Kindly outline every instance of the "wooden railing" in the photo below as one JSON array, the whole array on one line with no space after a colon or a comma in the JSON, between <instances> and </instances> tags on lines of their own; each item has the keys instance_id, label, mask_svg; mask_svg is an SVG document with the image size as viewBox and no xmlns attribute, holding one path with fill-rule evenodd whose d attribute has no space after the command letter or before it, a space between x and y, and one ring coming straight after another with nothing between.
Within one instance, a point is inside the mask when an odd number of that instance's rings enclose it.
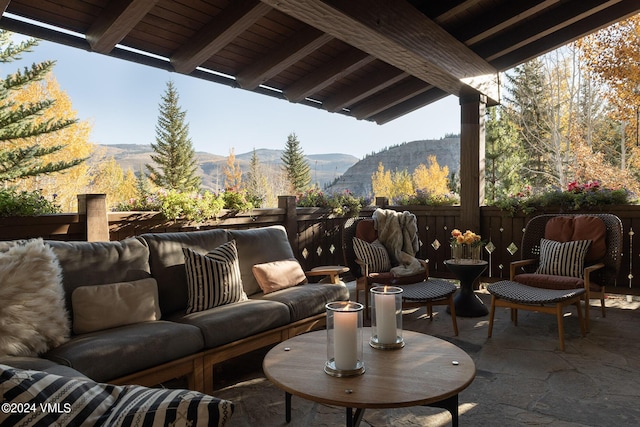
<instances>
[{"instance_id":1,"label":"wooden railing","mask_svg":"<svg viewBox=\"0 0 640 427\"><path fill-rule=\"evenodd\" d=\"M149 232L170 232L222 228L243 229L278 224L284 225L287 230L294 252L305 270L321 265L344 264L341 235L345 217L337 217L328 210L319 208L296 208L294 197L284 196L280 198L280 208L266 209L256 209L243 213L224 211L218 220L201 224L167 221L159 213L149 212L108 213L108 237L103 240L119 240ZM530 218L541 213L561 213L557 208L531 214L511 216L493 207L482 207L481 212L480 230L474 230L495 247L493 253L483 252L483 256L489 263L484 279L490 281L508 277L509 262L520 259L522 231ZM424 206L380 206L399 211L408 210L416 214L421 247L418 256L429 261L431 275L435 277L453 277L443 262L451 256L449 243L451 230L459 227L459 207L453 206L432 207ZM0 240L8 240L38 237L55 240L87 240L87 212L76 214L66 214L19 218L3 218L0 223ZM606 206L606 212L619 216L623 223L624 239L622 267L615 287L607 289L615 293L640 294L640 242L634 242L635 230L640 230L640 206L627 205L623 206ZM370 216L376 207L368 207L360 213L364 216Z\"/></svg>"}]
</instances>

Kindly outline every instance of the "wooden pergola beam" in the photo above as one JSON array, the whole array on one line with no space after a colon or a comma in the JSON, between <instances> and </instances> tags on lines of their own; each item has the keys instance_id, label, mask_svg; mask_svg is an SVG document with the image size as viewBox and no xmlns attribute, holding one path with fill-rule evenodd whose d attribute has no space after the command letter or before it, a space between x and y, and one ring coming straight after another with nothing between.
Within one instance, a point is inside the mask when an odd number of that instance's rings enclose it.
<instances>
[{"instance_id":1,"label":"wooden pergola beam","mask_svg":"<svg viewBox=\"0 0 640 427\"><path fill-rule=\"evenodd\" d=\"M351 114L358 119L366 119L389 108L390 106L394 106L429 90L434 87L426 83L419 79L410 77L389 89L367 99L361 103L351 108Z\"/></svg>"},{"instance_id":2,"label":"wooden pergola beam","mask_svg":"<svg viewBox=\"0 0 640 427\"><path fill-rule=\"evenodd\" d=\"M419 13L408 2L400 1L371 0L363 2L332 0L260 0L275 8L382 60L426 82L458 95L471 89L484 94L494 101L499 101L498 74L495 68L427 17ZM398 28L404 29L399 33Z\"/></svg>"},{"instance_id":3,"label":"wooden pergola beam","mask_svg":"<svg viewBox=\"0 0 640 427\"><path fill-rule=\"evenodd\" d=\"M226 46L237 37L249 28L258 20L267 14L273 8L256 0L237 0L230 3L229 7L225 9L204 27L190 40L174 53L170 59L175 71L187 74L191 72Z\"/></svg>"},{"instance_id":4,"label":"wooden pergola beam","mask_svg":"<svg viewBox=\"0 0 640 427\"><path fill-rule=\"evenodd\" d=\"M156 4L160 0L117 0L109 3L105 10L91 26L86 33L86 37L93 51L105 54L110 52L144 17Z\"/></svg>"},{"instance_id":5,"label":"wooden pergola beam","mask_svg":"<svg viewBox=\"0 0 640 427\"><path fill-rule=\"evenodd\" d=\"M336 112L349 107L366 98L386 88L395 84L410 75L401 71L387 64L383 70L374 74L368 79L364 79L347 87L346 89L323 101L323 107L330 112Z\"/></svg>"},{"instance_id":6,"label":"wooden pergola beam","mask_svg":"<svg viewBox=\"0 0 640 427\"><path fill-rule=\"evenodd\" d=\"M290 38L273 52L266 53L263 58L257 61L237 74L236 79L241 88L245 89L252 90L269 79L305 57L310 53L314 51L333 39L333 36L326 34L311 27L305 27Z\"/></svg>"},{"instance_id":7,"label":"wooden pergola beam","mask_svg":"<svg viewBox=\"0 0 640 427\"><path fill-rule=\"evenodd\" d=\"M633 3L627 2L620 2L596 14L592 14L585 18L537 40L525 47L520 48L496 59L490 62L500 69L509 68L509 64L525 62L535 57L539 56L539 52L548 52L558 47L558 39L565 40L577 40L592 31L592 28L603 28L619 20L621 16L631 16L637 12L636 7Z\"/></svg>"},{"instance_id":8,"label":"wooden pergola beam","mask_svg":"<svg viewBox=\"0 0 640 427\"><path fill-rule=\"evenodd\" d=\"M369 118L380 125L384 124L411 112L419 109L428 104L432 103L451 95L446 92L438 88L434 87L429 90L400 103Z\"/></svg>"},{"instance_id":9,"label":"wooden pergola beam","mask_svg":"<svg viewBox=\"0 0 640 427\"><path fill-rule=\"evenodd\" d=\"M529 25L520 27L516 30L505 33L499 38L487 40L474 46L474 50L491 62L523 47L530 43L534 42L554 33L559 30L581 20L586 18L599 10L603 10L620 1L618 0L612 0L604 2L601 0L581 0L579 1L569 1L555 8L553 14L547 14L531 20Z\"/></svg>"},{"instance_id":10,"label":"wooden pergola beam","mask_svg":"<svg viewBox=\"0 0 640 427\"><path fill-rule=\"evenodd\" d=\"M341 78L374 61L375 58L355 48L349 48L333 59L290 86L284 90L285 97L292 102L298 102L311 94L319 91L333 83Z\"/></svg>"},{"instance_id":11,"label":"wooden pergola beam","mask_svg":"<svg viewBox=\"0 0 640 427\"><path fill-rule=\"evenodd\" d=\"M473 23L475 25L466 26L454 34L456 38L463 41L466 45L471 46L523 21L532 17L559 2L562 0L518 0L496 10L492 10L486 14L485 18ZM435 18L435 22L439 24L446 21L442 16ZM456 11L455 7L448 12ZM466 6L467 2L460 4Z\"/></svg>"}]
</instances>

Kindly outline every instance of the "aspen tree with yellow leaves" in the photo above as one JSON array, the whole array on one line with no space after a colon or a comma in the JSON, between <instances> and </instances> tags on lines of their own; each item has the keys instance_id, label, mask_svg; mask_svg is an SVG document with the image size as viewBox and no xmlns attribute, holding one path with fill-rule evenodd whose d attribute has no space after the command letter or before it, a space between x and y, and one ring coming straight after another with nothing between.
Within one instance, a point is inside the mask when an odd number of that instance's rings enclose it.
<instances>
[{"instance_id":1,"label":"aspen tree with yellow leaves","mask_svg":"<svg viewBox=\"0 0 640 427\"><path fill-rule=\"evenodd\" d=\"M26 150L34 146L49 153L38 157L37 163L32 170L13 182L18 190L32 191L39 190L46 198L53 198L64 212L77 212L77 194L87 192L91 179L89 172L89 166L84 160L90 156L95 148L89 139L91 127L87 121L75 121L76 113L67 94L60 87L52 73L48 73L42 80L30 83L21 90L11 94L10 99L15 105L29 105L49 99L56 101L32 120L33 126L38 126L54 121L72 122L72 124L55 131L12 140L12 146L16 149ZM40 169L39 165L69 165L69 167L44 173L37 173Z\"/></svg>"},{"instance_id":2,"label":"aspen tree with yellow leaves","mask_svg":"<svg viewBox=\"0 0 640 427\"><path fill-rule=\"evenodd\" d=\"M77 141L87 141L88 131L85 124L78 122L68 100L50 74L55 61L44 61L10 74L0 84L0 182L5 189L21 185L25 189L42 189L52 194L45 180L57 173L64 171L69 172L83 163L90 153L84 146L72 145ZM17 43L12 40L12 33L0 30L0 63L7 64L13 62L37 45L37 39L28 39Z\"/></svg>"},{"instance_id":3,"label":"aspen tree with yellow leaves","mask_svg":"<svg viewBox=\"0 0 640 427\"><path fill-rule=\"evenodd\" d=\"M229 149L229 155L227 158L226 164L223 170L225 178L224 183L225 190L230 191L239 191L242 187L242 171L237 161L236 161L234 148Z\"/></svg>"}]
</instances>

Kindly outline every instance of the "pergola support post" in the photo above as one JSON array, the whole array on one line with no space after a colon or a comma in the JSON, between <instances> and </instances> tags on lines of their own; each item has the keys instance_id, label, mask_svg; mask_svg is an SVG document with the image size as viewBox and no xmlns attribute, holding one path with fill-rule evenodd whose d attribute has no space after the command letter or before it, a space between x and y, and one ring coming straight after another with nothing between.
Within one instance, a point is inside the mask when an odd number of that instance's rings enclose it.
<instances>
[{"instance_id":1,"label":"pergola support post","mask_svg":"<svg viewBox=\"0 0 640 427\"><path fill-rule=\"evenodd\" d=\"M286 230L290 244L295 254L298 254L297 221L297 217L296 196L282 195L284 196L278 196L278 208L285 210L285 216L283 225Z\"/></svg>"},{"instance_id":2,"label":"pergola support post","mask_svg":"<svg viewBox=\"0 0 640 427\"><path fill-rule=\"evenodd\" d=\"M85 216L86 226L86 241L91 242L104 242L110 240L109 227L106 203L106 194L78 194L78 214Z\"/></svg>"},{"instance_id":3,"label":"pergola support post","mask_svg":"<svg viewBox=\"0 0 640 427\"><path fill-rule=\"evenodd\" d=\"M485 178L485 120L487 97L481 94L475 93L466 95L460 96L461 116L460 159L460 228L478 231L480 227L480 207L484 200Z\"/></svg>"}]
</instances>

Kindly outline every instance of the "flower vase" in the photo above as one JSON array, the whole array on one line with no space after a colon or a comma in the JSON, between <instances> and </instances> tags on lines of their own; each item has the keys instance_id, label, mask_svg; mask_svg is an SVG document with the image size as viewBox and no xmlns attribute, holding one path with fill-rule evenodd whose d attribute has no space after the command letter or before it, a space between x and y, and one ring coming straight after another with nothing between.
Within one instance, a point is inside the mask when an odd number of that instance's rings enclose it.
<instances>
[{"instance_id":1,"label":"flower vase","mask_svg":"<svg viewBox=\"0 0 640 427\"><path fill-rule=\"evenodd\" d=\"M475 263L477 263L481 260L482 256L482 251L483 245L477 245L469 247L470 251L470 255L471 260Z\"/></svg>"},{"instance_id":2,"label":"flower vase","mask_svg":"<svg viewBox=\"0 0 640 427\"><path fill-rule=\"evenodd\" d=\"M458 263L461 259L465 258L464 244L456 243L451 243L451 255L453 259Z\"/></svg>"}]
</instances>

